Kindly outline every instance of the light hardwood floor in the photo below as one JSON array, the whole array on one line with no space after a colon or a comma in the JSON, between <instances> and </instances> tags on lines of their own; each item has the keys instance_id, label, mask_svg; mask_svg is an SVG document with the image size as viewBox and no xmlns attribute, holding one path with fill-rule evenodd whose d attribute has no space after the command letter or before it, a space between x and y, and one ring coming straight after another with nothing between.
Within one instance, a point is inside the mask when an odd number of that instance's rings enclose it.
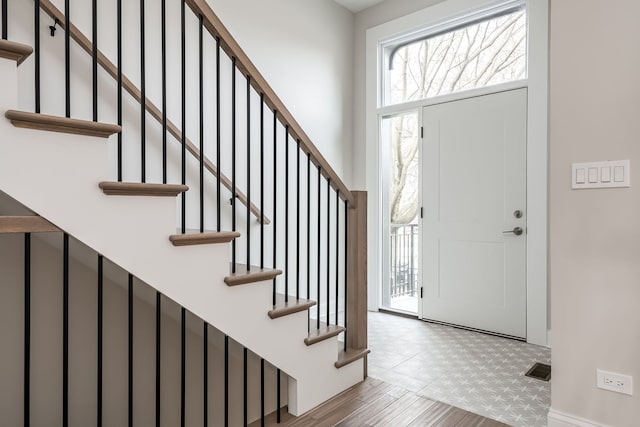
<instances>
[{"instance_id":1,"label":"light hardwood floor","mask_svg":"<svg viewBox=\"0 0 640 427\"><path fill-rule=\"evenodd\" d=\"M399 427L410 426L431 427L506 427L507 425L455 407L420 396L401 387L387 383L377 379L369 378L363 382L344 392L305 415L297 418L289 416L282 419L281 426L294 427L323 427L338 426L342 427L359 426L378 426ZM273 419L269 419L266 425L277 425Z\"/></svg>"}]
</instances>

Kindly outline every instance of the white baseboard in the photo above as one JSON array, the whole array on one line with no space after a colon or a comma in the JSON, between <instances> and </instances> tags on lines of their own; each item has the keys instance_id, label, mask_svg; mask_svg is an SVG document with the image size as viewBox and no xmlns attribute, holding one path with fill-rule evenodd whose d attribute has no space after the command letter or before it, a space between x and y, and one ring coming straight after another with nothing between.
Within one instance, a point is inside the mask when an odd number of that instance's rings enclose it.
<instances>
[{"instance_id":1,"label":"white baseboard","mask_svg":"<svg viewBox=\"0 0 640 427\"><path fill-rule=\"evenodd\" d=\"M609 427L603 424L598 424L594 422L568 414L557 411L552 408L549 412L548 417L548 427Z\"/></svg>"}]
</instances>

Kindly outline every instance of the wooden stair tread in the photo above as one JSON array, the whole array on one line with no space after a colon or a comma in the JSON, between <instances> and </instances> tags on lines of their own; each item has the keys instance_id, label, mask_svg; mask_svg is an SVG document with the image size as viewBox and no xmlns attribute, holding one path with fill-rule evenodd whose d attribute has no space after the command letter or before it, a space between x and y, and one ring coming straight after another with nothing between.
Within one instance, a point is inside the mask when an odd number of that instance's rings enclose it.
<instances>
[{"instance_id":1,"label":"wooden stair tread","mask_svg":"<svg viewBox=\"0 0 640 427\"><path fill-rule=\"evenodd\" d=\"M274 319L292 314L307 310L316 304L316 302L312 300L302 299L303 298L297 299L294 297L290 296L286 302L284 294L276 294L276 303L268 313L270 318Z\"/></svg>"},{"instance_id":2,"label":"wooden stair tread","mask_svg":"<svg viewBox=\"0 0 640 427\"><path fill-rule=\"evenodd\" d=\"M338 361L333 365L338 369L360 359L364 357L370 353L370 350L366 348L362 349L356 349L348 348L346 352L344 351L340 351Z\"/></svg>"},{"instance_id":3,"label":"wooden stair tread","mask_svg":"<svg viewBox=\"0 0 640 427\"><path fill-rule=\"evenodd\" d=\"M230 242L236 238L240 237L240 233L231 231L207 231L201 232L198 230L186 230L185 234L180 233L169 236L169 239L174 246L179 246L198 245L207 244L226 243Z\"/></svg>"},{"instance_id":4,"label":"wooden stair tread","mask_svg":"<svg viewBox=\"0 0 640 427\"><path fill-rule=\"evenodd\" d=\"M30 46L6 40L0 39L0 58L4 58L16 61L19 66L26 58L30 56L34 49Z\"/></svg>"},{"instance_id":5,"label":"wooden stair tread","mask_svg":"<svg viewBox=\"0 0 640 427\"><path fill-rule=\"evenodd\" d=\"M99 187L103 190L104 194L109 195L140 196L174 197L188 190L188 186L184 185L174 184L137 183L123 182L105 182L99 182Z\"/></svg>"},{"instance_id":6,"label":"wooden stair tread","mask_svg":"<svg viewBox=\"0 0 640 427\"><path fill-rule=\"evenodd\" d=\"M45 219L39 216L32 215L30 216L0 216L0 234L13 233L30 233L53 232L57 232L61 231L60 229Z\"/></svg>"},{"instance_id":7,"label":"wooden stair tread","mask_svg":"<svg viewBox=\"0 0 640 427\"><path fill-rule=\"evenodd\" d=\"M236 263L236 272L231 274L224 279L224 282L229 286L234 286L257 282L270 280L283 273L278 269L270 269L268 268L262 269L256 266L251 266L248 272L245 264Z\"/></svg>"},{"instance_id":8,"label":"wooden stair tread","mask_svg":"<svg viewBox=\"0 0 640 427\"><path fill-rule=\"evenodd\" d=\"M10 120L13 125L17 127L81 135L92 136L106 138L121 131L121 127L116 125L63 117L13 110L9 110L5 112L5 117Z\"/></svg>"},{"instance_id":9,"label":"wooden stair tread","mask_svg":"<svg viewBox=\"0 0 640 427\"><path fill-rule=\"evenodd\" d=\"M304 339L305 344L309 346L330 338L334 337L338 335L346 329L342 326L336 325L328 325L324 322L320 322L320 329L312 327L307 338ZM314 324L314 322L311 323Z\"/></svg>"}]
</instances>

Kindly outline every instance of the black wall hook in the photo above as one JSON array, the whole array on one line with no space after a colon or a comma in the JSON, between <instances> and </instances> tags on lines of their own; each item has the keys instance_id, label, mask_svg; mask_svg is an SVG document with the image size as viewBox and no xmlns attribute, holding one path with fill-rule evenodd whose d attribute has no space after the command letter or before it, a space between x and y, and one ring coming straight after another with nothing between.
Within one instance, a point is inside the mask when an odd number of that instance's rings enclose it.
<instances>
[{"instance_id":1,"label":"black wall hook","mask_svg":"<svg viewBox=\"0 0 640 427\"><path fill-rule=\"evenodd\" d=\"M55 27L61 22L56 18L54 22L54 25L50 26L49 26L51 38L55 36L55 32L57 28Z\"/></svg>"}]
</instances>

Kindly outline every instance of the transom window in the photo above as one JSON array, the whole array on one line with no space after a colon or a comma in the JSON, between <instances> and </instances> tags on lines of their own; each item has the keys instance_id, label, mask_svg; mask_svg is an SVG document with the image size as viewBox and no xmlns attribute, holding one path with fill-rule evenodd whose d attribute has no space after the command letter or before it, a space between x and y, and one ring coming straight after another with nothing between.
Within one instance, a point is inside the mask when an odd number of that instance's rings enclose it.
<instances>
[{"instance_id":1,"label":"transom window","mask_svg":"<svg viewBox=\"0 0 640 427\"><path fill-rule=\"evenodd\" d=\"M383 105L392 105L519 80L527 77L527 25L526 8L522 3L500 11L442 29L435 29L407 38L386 43L382 47L384 60L383 71Z\"/></svg>"}]
</instances>

